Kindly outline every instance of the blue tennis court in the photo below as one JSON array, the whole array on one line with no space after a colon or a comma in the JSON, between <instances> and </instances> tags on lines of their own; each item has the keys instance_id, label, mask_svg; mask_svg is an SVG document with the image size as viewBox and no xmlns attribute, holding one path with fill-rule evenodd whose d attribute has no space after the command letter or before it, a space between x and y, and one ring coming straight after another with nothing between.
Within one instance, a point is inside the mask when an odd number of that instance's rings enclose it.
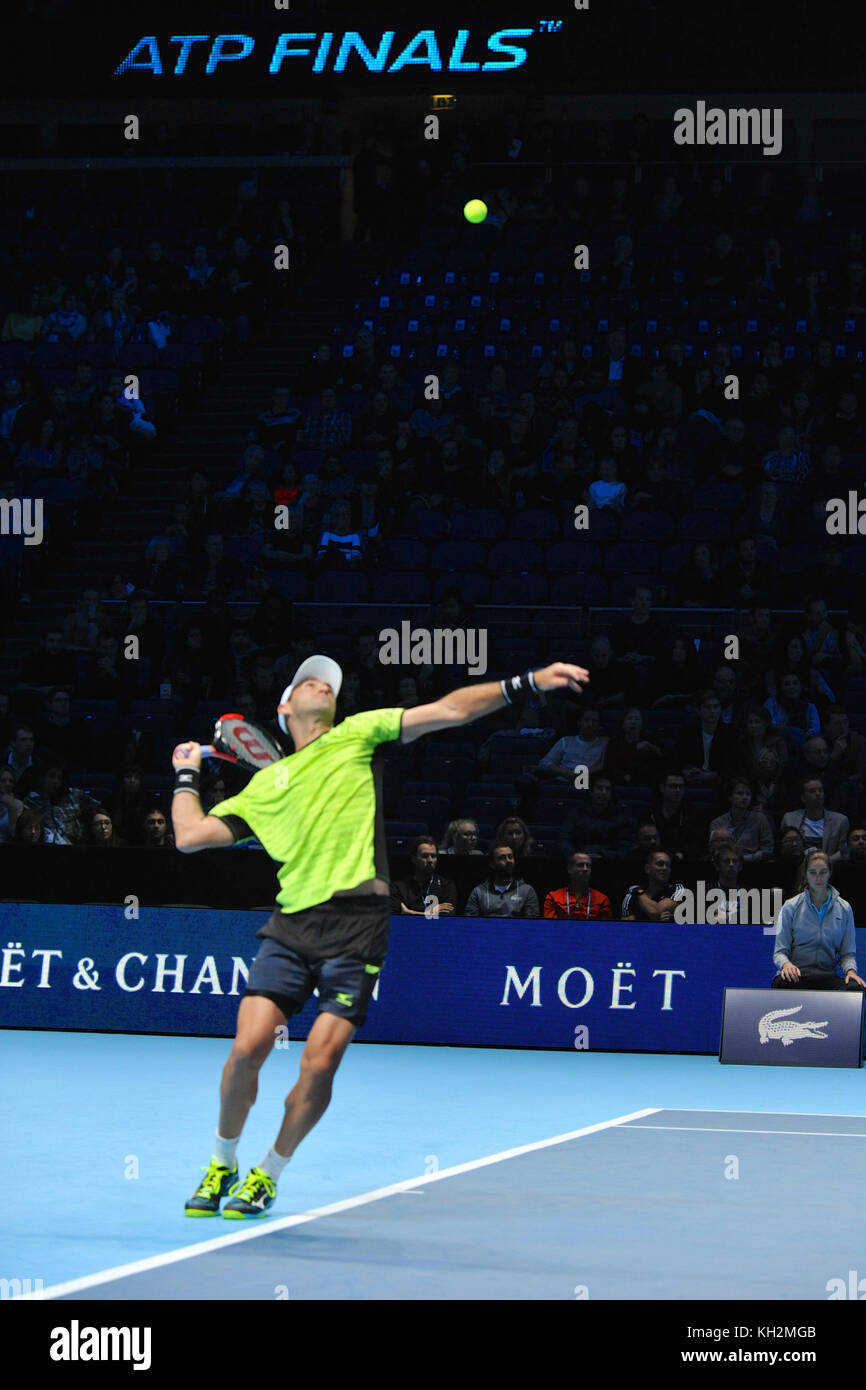
<instances>
[{"instance_id":1,"label":"blue tennis court","mask_svg":"<svg viewBox=\"0 0 866 1390\"><path fill-rule=\"evenodd\" d=\"M227 1040L24 1032L2 1034L3 1171L15 1198L4 1223L0 1275L35 1297L111 1300L436 1299L827 1299L826 1284L862 1264L862 1242L850 1220L850 1192L866 1148L861 1072L825 1069L721 1068L716 1058L352 1045L337 1076L331 1107L285 1169L270 1216L249 1225L185 1219L182 1206L210 1155L219 1071L229 1045ZM269 1059L238 1153L241 1171L264 1155L278 1125L283 1096L295 1078L301 1043Z\"/></svg>"}]
</instances>

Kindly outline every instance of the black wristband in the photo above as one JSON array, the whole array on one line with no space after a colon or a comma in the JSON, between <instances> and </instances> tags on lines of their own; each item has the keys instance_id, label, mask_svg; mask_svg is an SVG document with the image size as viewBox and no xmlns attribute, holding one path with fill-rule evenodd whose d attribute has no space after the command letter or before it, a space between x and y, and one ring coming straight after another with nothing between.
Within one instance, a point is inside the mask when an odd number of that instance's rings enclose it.
<instances>
[{"instance_id":1,"label":"black wristband","mask_svg":"<svg viewBox=\"0 0 866 1390\"><path fill-rule=\"evenodd\" d=\"M531 673L527 672L523 675L514 677L500 682L502 692L507 704L512 704L515 698L524 696L535 687L531 680Z\"/></svg>"},{"instance_id":2,"label":"black wristband","mask_svg":"<svg viewBox=\"0 0 866 1390\"><path fill-rule=\"evenodd\" d=\"M200 769L193 767L183 767L175 770L175 785L173 794L183 791L190 791L198 795L200 794Z\"/></svg>"}]
</instances>

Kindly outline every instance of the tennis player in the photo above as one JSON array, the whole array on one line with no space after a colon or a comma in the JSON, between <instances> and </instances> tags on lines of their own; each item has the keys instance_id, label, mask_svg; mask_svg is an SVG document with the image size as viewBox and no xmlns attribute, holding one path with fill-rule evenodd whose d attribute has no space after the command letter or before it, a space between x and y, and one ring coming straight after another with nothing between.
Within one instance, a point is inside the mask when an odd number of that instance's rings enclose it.
<instances>
[{"instance_id":1,"label":"tennis player","mask_svg":"<svg viewBox=\"0 0 866 1390\"><path fill-rule=\"evenodd\" d=\"M294 742L294 753L258 771L244 789L204 814L199 797L201 746L193 741L177 746L172 759L176 780L172 817L176 847L186 853L256 838L279 865L277 906L257 935L262 941L239 1006L236 1036L222 1074L220 1112L213 1153L203 1181L184 1207L187 1215L200 1218L221 1213L231 1219L262 1218L275 1201L277 1181L299 1144L328 1108L335 1073L349 1043L364 1020L373 989L385 963L389 929L390 900L378 762L372 761L378 745L391 741L412 742L426 734L465 725L512 702L528 690L581 689L590 676L580 667L559 662L508 680L466 686L424 706L364 711L333 725L343 674L334 659L313 655L303 661L277 707L279 724ZM299 1079L286 1099L282 1124L268 1155L239 1182L236 1149L249 1111L256 1098L258 1073L285 1022L303 1006L317 987L318 1011L302 1053Z\"/></svg>"}]
</instances>

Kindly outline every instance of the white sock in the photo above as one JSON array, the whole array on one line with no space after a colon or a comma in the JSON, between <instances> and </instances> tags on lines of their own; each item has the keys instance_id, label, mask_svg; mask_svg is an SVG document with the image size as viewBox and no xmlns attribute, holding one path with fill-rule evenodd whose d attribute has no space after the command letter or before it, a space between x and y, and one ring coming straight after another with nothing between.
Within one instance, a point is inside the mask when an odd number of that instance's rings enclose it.
<instances>
[{"instance_id":1,"label":"white sock","mask_svg":"<svg viewBox=\"0 0 866 1390\"><path fill-rule=\"evenodd\" d=\"M225 1139L216 1131L213 1156L219 1163L231 1170L236 1166L236 1151L240 1136L233 1139Z\"/></svg>"},{"instance_id":2,"label":"white sock","mask_svg":"<svg viewBox=\"0 0 866 1390\"><path fill-rule=\"evenodd\" d=\"M283 1170L290 1160L288 1157L284 1157L278 1153L272 1146L266 1157L258 1166L276 1182L278 1181Z\"/></svg>"}]
</instances>

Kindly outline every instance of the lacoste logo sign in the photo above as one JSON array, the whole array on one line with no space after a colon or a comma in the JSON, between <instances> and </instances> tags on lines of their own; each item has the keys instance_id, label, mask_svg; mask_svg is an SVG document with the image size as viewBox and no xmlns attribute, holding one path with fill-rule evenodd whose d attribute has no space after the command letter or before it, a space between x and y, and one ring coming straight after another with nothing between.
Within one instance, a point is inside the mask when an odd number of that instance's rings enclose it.
<instances>
[{"instance_id":1,"label":"lacoste logo sign","mask_svg":"<svg viewBox=\"0 0 866 1390\"><path fill-rule=\"evenodd\" d=\"M765 1044L773 1040L779 1040L785 1048L797 1040L807 1038L826 1038L828 1034L819 1030L825 1028L828 1020L820 1021L792 1020L789 1016L799 1012L803 1005L771 1011L764 1015L758 1022L759 1043Z\"/></svg>"}]
</instances>

